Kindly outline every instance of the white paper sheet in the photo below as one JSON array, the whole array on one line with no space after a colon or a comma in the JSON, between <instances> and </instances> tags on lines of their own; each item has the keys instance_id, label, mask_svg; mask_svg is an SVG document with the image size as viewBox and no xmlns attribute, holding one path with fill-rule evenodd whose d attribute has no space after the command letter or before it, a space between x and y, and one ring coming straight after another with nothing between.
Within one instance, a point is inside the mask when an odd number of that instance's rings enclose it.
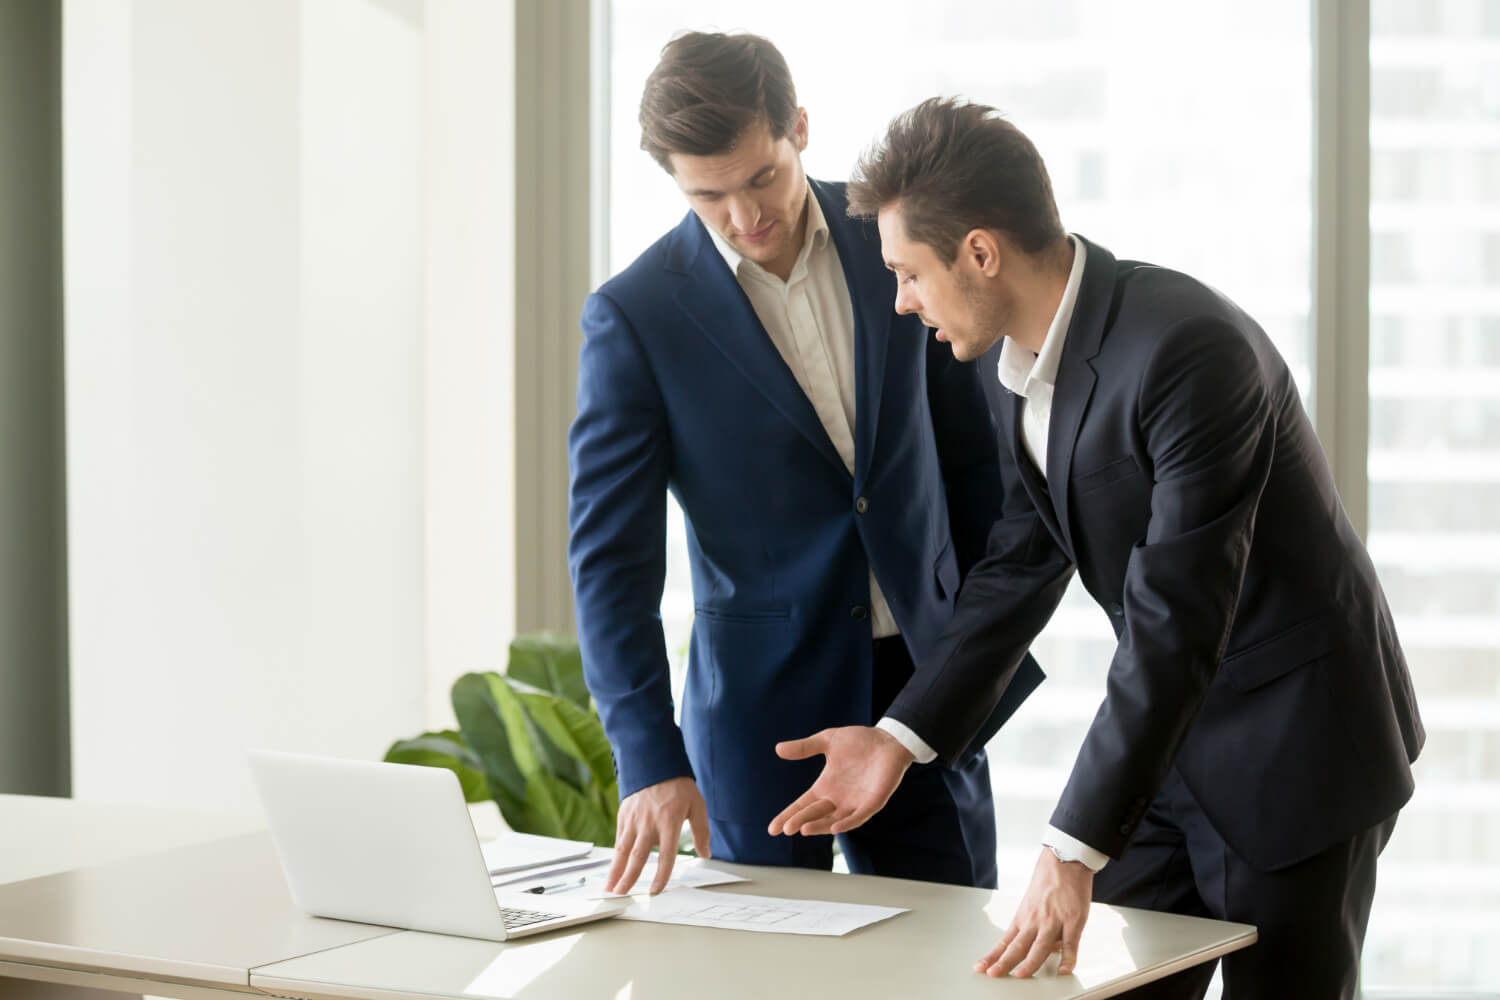
<instances>
[{"instance_id":1,"label":"white paper sheet","mask_svg":"<svg viewBox=\"0 0 1500 1000\"><path fill-rule=\"evenodd\" d=\"M520 833L509 832L482 845L482 852L492 876L584 857L594 848L592 843Z\"/></svg>"},{"instance_id":2,"label":"white paper sheet","mask_svg":"<svg viewBox=\"0 0 1500 1000\"><path fill-rule=\"evenodd\" d=\"M675 861L670 879L665 891L675 891L682 888L720 885L750 881L745 877L702 866L700 859L680 855ZM609 872L608 866L577 873L584 877L581 884L551 890L546 894L584 898L605 899L628 898L616 893L606 893L604 888ZM637 896L648 894L657 872L657 855L652 854L628 895Z\"/></svg>"},{"instance_id":3,"label":"white paper sheet","mask_svg":"<svg viewBox=\"0 0 1500 1000\"><path fill-rule=\"evenodd\" d=\"M640 897L621 914L621 918L655 922L758 932L838 936L908 911L902 908L709 892L694 888L682 888L653 897Z\"/></svg>"},{"instance_id":4,"label":"white paper sheet","mask_svg":"<svg viewBox=\"0 0 1500 1000\"><path fill-rule=\"evenodd\" d=\"M535 885L541 885L561 880L566 876L577 876L590 869L607 869L609 858L586 857L492 876L492 885L497 888L504 888L508 891L520 891Z\"/></svg>"}]
</instances>

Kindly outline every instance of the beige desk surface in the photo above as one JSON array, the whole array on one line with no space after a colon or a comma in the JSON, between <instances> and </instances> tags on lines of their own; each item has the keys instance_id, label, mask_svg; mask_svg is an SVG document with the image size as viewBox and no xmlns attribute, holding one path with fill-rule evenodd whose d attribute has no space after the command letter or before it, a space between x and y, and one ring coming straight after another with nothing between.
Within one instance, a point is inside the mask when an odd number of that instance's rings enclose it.
<instances>
[{"instance_id":1,"label":"beige desk surface","mask_svg":"<svg viewBox=\"0 0 1500 1000\"><path fill-rule=\"evenodd\" d=\"M0 794L0 883L18 881L161 850L263 829L264 821L257 816L149 806L89 802L65 798Z\"/></svg>"},{"instance_id":2,"label":"beige desk surface","mask_svg":"<svg viewBox=\"0 0 1500 1000\"><path fill-rule=\"evenodd\" d=\"M1085 930L1077 973L1064 979L1048 973L1032 980L992 980L972 972L972 964L995 943L1012 914L1016 895L908 881L722 864L753 881L712 891L906 906L913 911L840 938L750 933L612 920L503 944L421 933L405 932L254 969L250 983L263 990L292 997L385 1000L443 997L566 998L609 1000L712 997L716 1000L850 996L913 999L933 996L1048 1000L1105 997L1256 941L1254 927L1096 905Z\"/></svg>"},{"instance_id":3,"label":"beige desk surface","mask_svg":"<svg viewBox=\"0 0 1500 1000\"><path fill-rule=\"evenodd\" d=\"M293 907L267 833L253 833L181 846L184 840L252 823L200 816L196 821L164 812L156 829L145 812L108 806L98 817L82 802L69 818L67 800L44 806L0 796L0 830L6 831L0 873L24 879L0 884L0 976L44 978L33 966L82 971L147 983L136 992L157 992L149 983L173 983L250 991L249 974L257 966L392 933L391 929L308 917ZM24 878L66 863L85 867ZM146 842L168 849L139 854ZM129 845L135 856L118 857Z\"/></svg>"}]
</instances>

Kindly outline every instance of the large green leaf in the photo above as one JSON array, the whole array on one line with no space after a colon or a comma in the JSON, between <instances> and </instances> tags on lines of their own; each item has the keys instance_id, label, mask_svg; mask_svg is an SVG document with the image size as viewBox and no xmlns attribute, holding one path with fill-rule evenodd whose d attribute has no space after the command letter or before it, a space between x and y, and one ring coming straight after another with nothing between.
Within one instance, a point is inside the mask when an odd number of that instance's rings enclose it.
<instances>
[{"instance_id":1,"label":"large green leaf","mask_svg":"<svg viewBox=\"0 0 1500 1000\"><path fill-rule=\"evenodd\" d=\"M542 692L532 692L518 689L518 694L529 715L555 745L575 760L582 762L587 770L587 780L580 787L590 784L613 789L616 781L612 752L600 721L593 712L582 709L568 700Z\"/></svg>"},{"instance_id":2,"label":"large green leaf","mask_svg":"<svg viewBox=\"0 0 1500 1000\"><path fill-rule=\"evenodd\" d=\"M510 645L509 662L506 672L509 676L540 690L560 695L587 711L590 707L589 695L584 681L579 646L571 636L549 632L537 632L517 637Z\"/></svg>"},{"instance_id":3,"label":"large green leaf","mask_svg":"<svg viewBox=\"0 0 1500 1000\"><path fill-rule=\"evenodd\" d=\"M448 733L445 742L427 743L446 734L426 734L410 742L409 752L434 752L457 744L470 752L469 762L482 776L508 824L517 831L585 840L604 845L613 844L618 806L618 789L608 742L595 711L581 688L581 670L555 651L566 644L557 637L526 637L520 661L532 663L520 673L563 690L554 691L523 679L494 673L465 674L453 686L453 706L462 731L456 740ZM568 677L578 679L570 695ZM538 653L529 662L525 650ZM576 662L576 644L571 657Z\"/></svg>"},{"instance_id":4,"label":"large green leaf","mask_svg":"<svg viewBox=\"0 0 1500 1000\"><path fill-rule=\"evenodd\" d=\"M474 752L480 761L490 789L507 823L517 830L523 829L518 823L524 812L527 789L526 762L517 759L506 723L495 698L490 680L499 675L471 673L462 676L455 682L452 691L452 703L464 741ZM523 742L525 730L518 726Z\"/></svg>"},{"instance_id":5,"label":"large green leaf","mask_svg":"<svg viewBox=\"0 0 1500 1000\"><path fill-rule=\"evenodd\" d=\"M537 825L527 831L569 839L582 840L601 845L612 845L614 840L614 821L576 790L564 782L545 774L539 774L532 783L526 805L528 813Z\"/></svg>"},{"instance_id":6,"label":"large green leaf","mask_svg":"<svg viewBox=\"0 0 1500 1000\"><path fill-rule=\"evenodd\" d=\"M456 730L426 732L417 738L395 741L387 751L384 758L387 762L441 767L451 770L458 776L466 799L469 803L485 801L492 797L485 776L482 762L472 749L466 745Z\"/></svg>"},{"instance_id":7,"label":"large green leaf","mask_svg":"<svg viewBox=\"0 0 1500 1000\"><path fill-rule=\"evenodd\" d=\"M580 792L587 788L593 778L581 753L571 748L560 746L547 729L537 723L525 698L532 699L531 704L571 704L560 696L548 693L499 675L490 675L491 688L511 736L512 749L524 773L530 778L534 773L541 772L566 782ZM522 760L534 760L534 764Z\"/></svg>"}]
</instances>

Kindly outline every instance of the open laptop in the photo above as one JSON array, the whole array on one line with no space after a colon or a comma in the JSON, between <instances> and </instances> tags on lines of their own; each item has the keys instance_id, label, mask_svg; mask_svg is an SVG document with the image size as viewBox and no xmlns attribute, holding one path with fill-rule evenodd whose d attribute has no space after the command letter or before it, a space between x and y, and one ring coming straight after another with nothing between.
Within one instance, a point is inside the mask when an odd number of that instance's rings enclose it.
<instances>
[{"instance_id":1,"label":"open laptop","mask_svg":"<svg viewBox=\"0 0 1500 1000\"><path fill-rule=\"evenodd\" d=\"M293 900L299 909L318 916L499 941L618 915L621 903L557 898L494 889L456 775L446 769L251 750L247 756Z\"/></svg>"}]
</instances>

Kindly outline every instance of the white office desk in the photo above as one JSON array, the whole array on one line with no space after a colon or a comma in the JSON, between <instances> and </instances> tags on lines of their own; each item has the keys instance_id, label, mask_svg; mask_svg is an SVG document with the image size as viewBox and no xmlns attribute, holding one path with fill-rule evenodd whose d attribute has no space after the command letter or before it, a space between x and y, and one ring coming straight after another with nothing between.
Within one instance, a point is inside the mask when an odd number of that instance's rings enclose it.
<instances>
[{"instance_id":1,"label":"white office desk","mask_svg":"<svg viewBox=\"0 0 1500 1000\"><path fill-rule=\"evenodd\" d=\"M1151 978L1253 943L1256 932L1247 926L1096 906L1085 933L1076 975L996 982L970 972L973 961L995 943L1014 906L1015 894L819 872L727 866L752 878L752 883L713 890L906 906L913 911L839 939L748 933L611 920L501 944L306 917L293 908L266 833L193 841L243 829L254 821L157 811L158 829L147 811L0 795L0 878L25 879L0 885L0 998L107 997L100 990L198 1000L242 1000L246 995L330 998L537 997L587 998L866 996L947 996L1061 998L1109 996Z\"/></svg>"},{"instance_id":2,"label":"white office desk","mask_svg":"<svg viewBox=\"0 0 1500 1000\"><path fill-rule=\"evenodd\" d=\"M248 981L253 967L391 933L389 928L311 918L294 909L267 834L239 832L262 825L257 818L8 795L0 798L0 998L22 994L21 980L52 984L54 989L27 988L26 997L82 997L99 990L203 1000L254 991Z\"/></svg>"},{"instance_id":3,"label":"white office desk","mask_svg":"<svg viewBox=\"0 0 1500 1000\"><path fill-rule=\"evenodd\" d=\"M1013 913L1017 895L911 881L714 863L753 880L711 891L903 906L912 911L839 938L752 933L617 920L501 944L409 931L253 970L251 985L280 995L321 1000L430 1000L434 997L611 1000L714 998L718 1000L850 996L912 1000L931 996L1052 1000L1105 997L1255 942L1252 926L1095 905L1081 943L1078 971L1070 977L1056 977L1054 958L1042 975L1030 980L993 980L972 972L972 964L995 944Z\"/></svg>"}]
</instances>

